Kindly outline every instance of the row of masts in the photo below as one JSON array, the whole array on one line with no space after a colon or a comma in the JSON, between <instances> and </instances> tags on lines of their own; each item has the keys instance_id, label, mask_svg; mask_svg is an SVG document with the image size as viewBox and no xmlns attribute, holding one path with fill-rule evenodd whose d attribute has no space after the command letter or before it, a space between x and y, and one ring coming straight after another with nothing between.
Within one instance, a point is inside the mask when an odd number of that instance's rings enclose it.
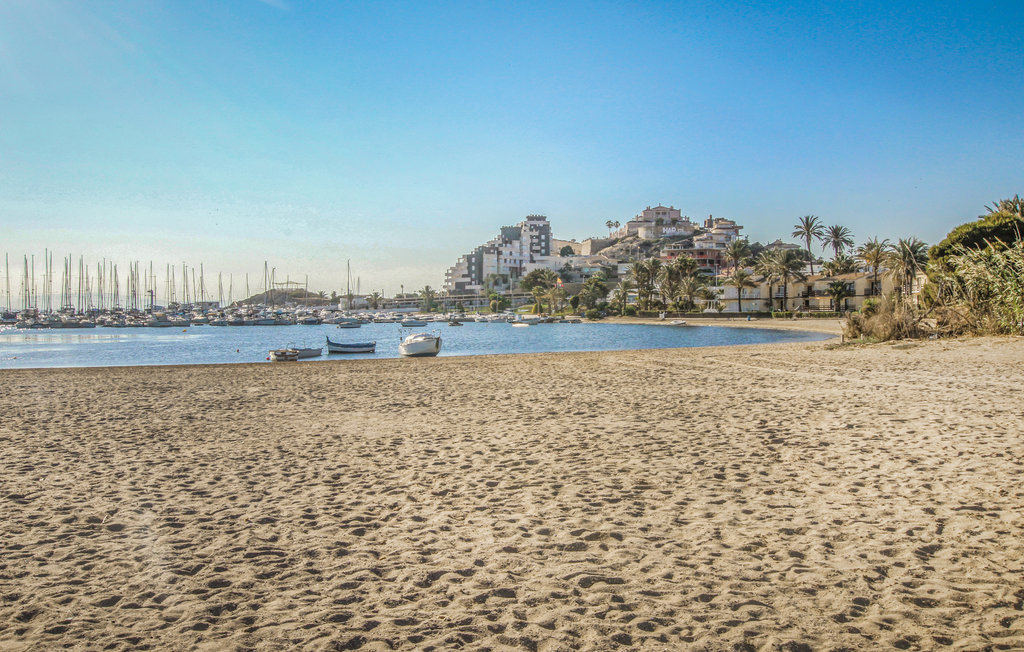
<instances>
[{"instance_id":1,"label":"row of masts","mask_svg":"<svg viewBox=\"0 0 1024 652\"><path fill-rule=\"evenodd\" d=\"M221 307L233 305L235 292L233 274L217 274L216 293L208 285L203 263L197 268L186 263L165 265L161 283L152 262L131 261L125 266L104 258L94 266L86 263L84 256L64 256L59 272L55 267L53 250L44 250L42 261L37 261L35 254L23 256L20 288L17 294L12 294L11 257L5 253L3 309L7 312L31 310L49 313L83 313L93 311L152 311L160 306L207 307L215 301ZM284 282L277 282L277 270L265 261L263 271L261 303L272 306L283 297L289 288L305 287L304 297L308 297L308 275L304 287L287 277ZM249 273L245 273L243 301L251 297Z\"/></svg>"}]
</instances>

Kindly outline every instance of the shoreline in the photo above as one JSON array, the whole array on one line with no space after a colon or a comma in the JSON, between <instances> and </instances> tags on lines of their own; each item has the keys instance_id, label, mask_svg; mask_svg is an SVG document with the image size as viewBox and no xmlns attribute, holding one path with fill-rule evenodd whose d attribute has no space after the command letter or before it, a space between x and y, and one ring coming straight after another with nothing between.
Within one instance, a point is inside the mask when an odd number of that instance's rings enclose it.
<instances>
[{"instance_id":1,"label":"shoreline","mask_svg":"<svg viewBox=\"0 0 1024 652\"><path fill-rule=\"evenodd\" d=\"M826 320L807 320L807 324L768 324L766 320L748 322L744 320L705 319L701 320L687 320L689 326L713 326L811 332L839 336L841 332L837 324L832 331ZM721 344L685 347L670 347L647 349L613 349L602 351L563 351L512 353L477 353L466 355L451 356L443 355L435 359L466 358L485 358L495 356L519 356L584 353L595 353L620 351L673 350L694 350L710 348L729 348L749 346L797 344L814 342L774 342L762 344ZM18 367L0 368L0 374L19 370L26 371L48 369L89 369L142 367L150 368L205 367L220 367L242 365L264 366L267 361L246 361L244 362L223 362L167 364L118 365L26 367ZM629 324L651 326L671 326L668 320L664 321L632 318L619 318L614 317L596 321L583 321L578 325ZM346 363L372 363L388 360L402 359L387 357L354 359L324 354L322 359L310 359L297 364ZM542 324L530 328L545 328Z\"/></svg>"},{"instance_id":2,"label":"shoreline","mask_svg":"<svg viewBox=\"0 0 1024 652\"><path fill-rule=\"evenodd\" d=\"M806 331L824 333L840 336L842 332L841 319L820 319L808 318L786 319L760 319L756 318L749 320L739 317L712 318L694 317L680 318L692 326L713 326L717 325L741 328L758 328L774 330ZM604 320L612 323L658 325L671 326L672 319L661 320L652 318L622 317L609 317Z\"/></svg>"}]
</instances>

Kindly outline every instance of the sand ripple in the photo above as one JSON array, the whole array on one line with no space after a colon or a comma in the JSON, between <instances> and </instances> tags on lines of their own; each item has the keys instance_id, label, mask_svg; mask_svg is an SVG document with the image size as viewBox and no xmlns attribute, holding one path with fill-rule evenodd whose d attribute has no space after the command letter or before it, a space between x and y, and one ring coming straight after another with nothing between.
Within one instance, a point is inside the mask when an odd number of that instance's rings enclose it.
<instances>
[{"instance_id":1,"label":"sand ripple","mask_svg":"<svg viewBox=\"0 0 1024 652\"><path fill-rule=\"evenodd\" d=\"M1020 649L1024 644L1024 407L1024 340L986 340L825 350L824 344L713 349L272 365L7 371L0 374L5 390L0 398L0 648L177 649L739 649Z\"/></svg>"}]
</instances>

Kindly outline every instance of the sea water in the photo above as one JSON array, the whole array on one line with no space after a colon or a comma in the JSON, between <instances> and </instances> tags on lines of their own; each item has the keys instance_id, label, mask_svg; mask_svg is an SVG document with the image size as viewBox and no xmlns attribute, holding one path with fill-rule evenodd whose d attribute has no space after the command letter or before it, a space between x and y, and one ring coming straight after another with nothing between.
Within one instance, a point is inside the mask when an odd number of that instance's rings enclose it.
<instances>
[{"instance_id":1,"label":"sea water","mask_svg":"<svg viewBox=\"0 0 1024 652\"><path fill-rule=\"evenodd\" d=\"M365 324L357 329L341 329L329 324L320 325L215 327L206 325L183 328L111 328L35 330L0 329L0 368L77 367L153 365L207 364L267 361L269 350L288 347L323 348L323 356L300 362L399 357L398 343L410 333L424 331L442 335L441 356L674 348L824 340L830 336L820 333L720 326L680 326L612 323L544 324L516 327L506 323L469 323L456 327L440 322L417 328L407 328L394 324ZM375 354L326 354L327 337L336 342L376 341Z\"/></svg>"}]
</instances>

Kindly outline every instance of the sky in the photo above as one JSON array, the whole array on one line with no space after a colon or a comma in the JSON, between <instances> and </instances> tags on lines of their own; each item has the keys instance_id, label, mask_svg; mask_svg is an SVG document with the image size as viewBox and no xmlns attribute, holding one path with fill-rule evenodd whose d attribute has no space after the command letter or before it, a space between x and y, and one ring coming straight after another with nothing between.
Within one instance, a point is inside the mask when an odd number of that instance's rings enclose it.
<instances>
[{"instance_id":1,"label":"sky","mask_svg":"<svg viewBox=\"0 0 1024 652\"><path fill-rule=\"evenodd\" d=\"M798 217L810 214L851 229L856 240L916 236L931 244L996 200L1024 192L1024 3L1018 2L543 2L300 2L296 0L166 0L108 1L6 0L0 4L0 251L19 263L11 284L20 283L22 256L51 251L84 259L203 266L209 282L217 272L257 284L266 261L279 279L308 280L310 289L344 290L348 262L363 291L441 287L446 267L527 214L547 214L557 239L606 235L606 220L626 221L649 205L673 205L694 219L725 216L742 224L751 241L788 240Z\"/></svg>"}]
</instances>

